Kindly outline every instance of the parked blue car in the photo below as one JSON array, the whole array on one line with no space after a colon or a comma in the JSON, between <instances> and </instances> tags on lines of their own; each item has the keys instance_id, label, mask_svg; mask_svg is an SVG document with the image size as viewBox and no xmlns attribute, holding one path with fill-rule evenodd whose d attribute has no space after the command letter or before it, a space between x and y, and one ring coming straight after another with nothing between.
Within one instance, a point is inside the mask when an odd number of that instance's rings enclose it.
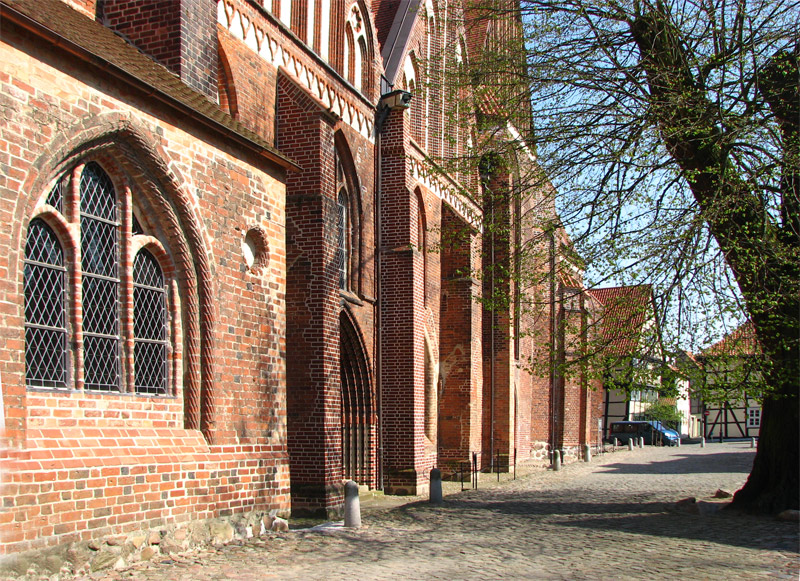
<instances>
[{"instance_id":1,"label":"parked blue car","mask_svg":"<svg viewBox=\"0 0 800 581\"><path fill-rule=\"evenodd\" d=\"M611 443L615 438L620 444L625 445L632 437L635 441L642 437L646 445L663 445L674 446L679 444L680 436L676 431L666 427L658 421L620 421L611 423L609 427L609 435L607 439Z\"/></svg>"},{"instance_id":2,"label":"parked blue car","mask_svg":"<svg viewBox=\"0 0 800 581\"><path fill-rule=\"evenodd\" d=\"M674 446L679 444L680 438L680 434L676 431L663 425L660 421L648 421L648 423L652 425L656 434L656 440L660 436L664 445Z\"/></svg>"}]
</instances>

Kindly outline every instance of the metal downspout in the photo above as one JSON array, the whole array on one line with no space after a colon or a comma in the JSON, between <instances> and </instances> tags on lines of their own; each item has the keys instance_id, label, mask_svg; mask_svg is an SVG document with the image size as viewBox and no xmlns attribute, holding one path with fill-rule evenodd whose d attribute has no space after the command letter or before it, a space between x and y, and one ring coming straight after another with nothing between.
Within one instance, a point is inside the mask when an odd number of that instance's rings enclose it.
<instances>
[{"instance_id":1,"label":"metal downspout","mask_svg":"<svg viewBox=\"0 0 800 581\"><path fill-rule=\"evenodd\" d=\"M496 234L494 193L492 191L491 208L491 215L490 220L492 225L491 246L491 280L490 285L491 299L490 352L491 350L490 363L491 398L490 415L491 422L490 443L490 474L494 471L495 418L495 392L496 388L495 379L495 328L496 324L495 288L495 238Z\"/></svg>"},{"instance_id":2,"label":"metal downspout","mask_svg":"<svg viewBox=\"0 0 800 581\"><path fill-rule=\"evenodd\" d=\"M551 406L550 415L551 421L550 446L551 452L555 449L556 444L558 419L557 416L557 388L556 357L557 349L556 326L555 284L555 268L556 264L555 249L555 233L551 232L549 238L549 255L550 269L549 278L550 310L550 368L551 390Z\"/></svg>"},{"instance_id":3,"label":"metal downspout","mask_svg":"<svg viewBox=\"0 0 800 581\"><path fill-rule=\"evenodd\" d=\"M374 220L375 242L374 246L376 271L375 286L376 305L375 316L375 331L374 335L376 360L376 401L378 413L378 485L380 490L385 490L384 473L384 448L382 396L382 384L381 313L382 304L381 285L381 255L382 241L380 228L382 183L382 151L381 129L376 124L376 170L375 207Z\"/></svg>"}]
</instances>

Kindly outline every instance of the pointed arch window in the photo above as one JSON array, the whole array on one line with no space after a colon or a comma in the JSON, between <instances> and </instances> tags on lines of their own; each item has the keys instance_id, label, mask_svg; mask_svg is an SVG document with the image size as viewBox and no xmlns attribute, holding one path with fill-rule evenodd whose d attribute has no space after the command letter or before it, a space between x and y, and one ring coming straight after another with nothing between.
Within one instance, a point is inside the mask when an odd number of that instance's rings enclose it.
<instances>
[{"instance_id":1,"label":"pointed arch window","mask_svg":"<svg viewBox=\"0 0 800 581\"><path fill-rule=\"evenodd\" d=\"M338 272L339 289L348 290L349 268L349 254L348 250L349 234L350 229L349 225L348 198L346 190L343 188L339 191L337 203L338 218L337 225L337 240L336 261Z\"/></svg>"},{"instance_id":2,"label":"pointed arch window","mask_svg":"<svg viewBox=\"0 0 800 581\"><path fill-rule=\"evenodd\" d=\"M52 229L41 219L33 219L29 226L24 259L25 335L26 385L38 387L63 388L67 386L67 337L65 304L66 282L66 271L62 246Z\"/></svg>"},{"instance_id":3,"label":"pointed arch window","mask_svg":"<svg viewBox=\"0 0 800 581\"><path fill-rule=\"evenodd\" d=\"M423 198L421 193L418 189L415 193L417 201L417 248L421 255L422 259L423 275L422 279L423 285L423 300L427 303L428 296L427 287L428 266L427 247L427 234L425 216L425 207Z\"/></svg>"},{"instance_id":4,"label":"pointed arch window","mask_svg":"<svg viewBox=\"0 0 800 581\"><path fill-rule=\"evenodd\" d=\"M109 175L96 161L76 166L63 176L48 195L41 215L32 218L28 229L24 258L25 342L26 386L33 388L70 388L106 392L133 392L146 395L171 395L170 384L178 374L170 365L171 342L181 333L171 310L168 289L172 288L164 269L172 272L167 252L160 241L149 233L148 215L134 208L131 188L125 187L118 190ZM74 227L76 238L60 238L49 224L54 222ZM70 333L82 339L82 349L71 351ZM65 247L72 256L79 253L80 259L76 264L65 259Z\"/></svg>"},{"instance_id":5,"label":"pointed arch window","mask_svg":"<svg viewBox=\"0 0 800 581\"><path fill-rule=\"evenodd\" d=\"M134 340L134 365L135 389L136 393L165 394L167 385L167 311L165 281L161 267L155 257L145 249L138 251L133 268Z\"/></svg>"},{"instance_id":6,"label":"pointed arch window","mask_svg":"<svg viewBox=\"0 0 800 581\"><path fill-rule=\"evenodd\" d=\"M348 13L345 26L343 53L343 75L358 91L365 92L370 88L369 47L367 35L367 27L358 4L354 3Z\"/></svg>"},{"instance_id":7,"label":"pointed arch window","mask_svg":"<svg viewBox=\"0 0 800 581\"><path fill-rule=\"evenodd\" d=\"M86 389L106 391L120 389L119 316L118 233L116 193L110 179L98 164L89 162L83 171L80 182L80 205L82 292L84 348L84 384Z\"/></svg>"}]
</instances>

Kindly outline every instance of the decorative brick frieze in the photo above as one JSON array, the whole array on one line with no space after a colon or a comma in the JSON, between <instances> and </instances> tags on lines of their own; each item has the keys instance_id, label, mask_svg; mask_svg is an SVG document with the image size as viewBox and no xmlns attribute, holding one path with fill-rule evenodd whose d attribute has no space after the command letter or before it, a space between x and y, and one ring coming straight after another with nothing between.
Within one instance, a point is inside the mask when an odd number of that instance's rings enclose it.
<instances>
[{"instance_id":1,"label":"decorative brick frieze","mask_svg":"<svg viewBox=\"0 0 800 581\"><path fill-rule=\"evenodd\" d=\"M338 75L331 69L313 65L310 58L289 39L284 36L252 7L239 0L219 0L218 5L217 22L234 37L242 41L255 55L285 72L322 104L325 109L370 141L374 140L374 109L334 79Z\"/></svg>"},{"instance_id":2,"label":"decorative brick frieze","mask_svg":"<svg viewBox=\"0 0 800 581\"><path fill-rule=\"evenodd\" d=\"M423 153L415 147L412 150L413 154L409 156L409 167L410 175L457 212L459 216L471 226L479 231L483 230L482 211L476 202L468 198L462 187L443 173L441 169L434 167L431 160L423 158Z\"/></svg>"}]
</instances>

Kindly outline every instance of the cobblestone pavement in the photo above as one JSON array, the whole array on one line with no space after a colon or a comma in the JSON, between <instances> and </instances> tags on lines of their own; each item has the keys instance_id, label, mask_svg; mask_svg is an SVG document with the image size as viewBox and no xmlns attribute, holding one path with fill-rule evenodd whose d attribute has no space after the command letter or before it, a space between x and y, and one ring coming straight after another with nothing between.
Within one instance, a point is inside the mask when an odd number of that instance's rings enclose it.
<instances>
[{"instance_id":1,"label":"cobblestone pavement","mask_svg":"<svg viewBox=\"0 0 800 581\"><path fill-rule=\"evenodd\" d=\"M711 503L718 488L733 491L742 485L752 464L753 452L748 442L645 449L604 454L589 463L571 463L558 472L536 469L512 481L495 484L493 475L483 475L479 490L447 494L443 506L435 507L422 500L387 509L384 503L364 499L363 526L359 531L336 528L279 533L200 552L172 556L155 563L140 563L128 570L94 576L90 579L135 580L378 579L749 579L776 578L799 579L798 525L767 518L713 511L720 505L701 503L701 515L676 510L674 502L690 496ZM446 493L458 485L448 484Z\"/></svg>"}]
</instances>

